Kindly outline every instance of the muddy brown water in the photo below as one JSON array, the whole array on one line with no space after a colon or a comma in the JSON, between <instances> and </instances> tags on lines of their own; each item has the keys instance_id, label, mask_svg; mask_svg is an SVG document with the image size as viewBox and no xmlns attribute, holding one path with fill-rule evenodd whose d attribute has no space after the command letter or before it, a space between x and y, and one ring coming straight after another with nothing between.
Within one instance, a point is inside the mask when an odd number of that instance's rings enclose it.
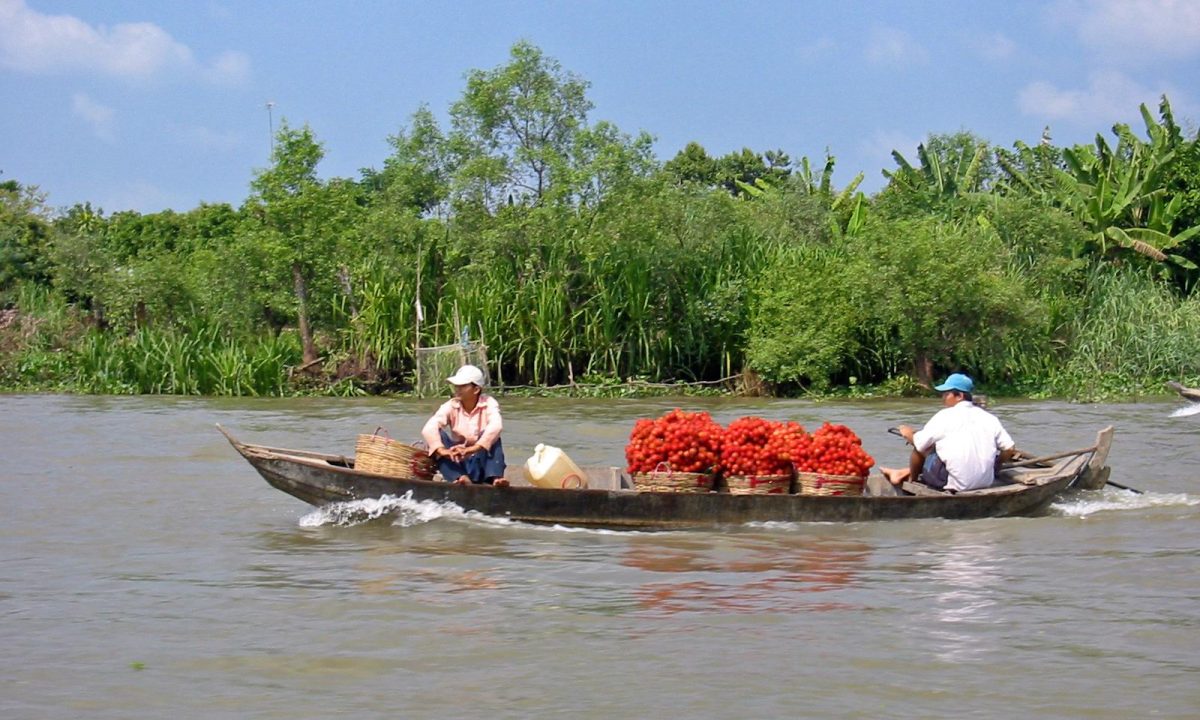
<instances>
[{"instance_id":1,"label":"muddy brown water","mask_svg":"<svg viewBox=\"0 0 1200 720\"><path fill-rule=\"evenodd\" d=\"M1066 497L1042 517L999 520L757 525L712 531L625 533L537 527L465 515L453 507L393 501L315 510L267 486L213 428L218 422L248 442L349 453L357 435L383 424L396 437L414 437L436 400L114 398L0 395L0 613L0 718L288 718L343 716L418 718L865 718L888 717L1188 718L1200 715L1200 417L1168 418L1176 401L1083 405L1005 400L992 404L1021 448L1038 453L1088 446L1101 425L1116 424L1111 479L1147 491L1140 496L1113 488ZM679 406L709 410L721 423L749 414L816 425L823 420L847 423L884 464L903 463L904 445L885 430L898 422L919 424L937 409L937 400L838 402L739 400L570 401L503 398L509 463L520 464L538 441L562 447L580 464L619 464L633 420Z\"/></svg>"}]
</instances>

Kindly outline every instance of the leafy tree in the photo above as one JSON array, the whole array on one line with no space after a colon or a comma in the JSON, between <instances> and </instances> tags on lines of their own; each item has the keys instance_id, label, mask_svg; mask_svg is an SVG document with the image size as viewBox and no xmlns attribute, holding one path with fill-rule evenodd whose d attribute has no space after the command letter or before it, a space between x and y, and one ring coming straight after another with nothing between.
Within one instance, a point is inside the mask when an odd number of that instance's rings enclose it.
<instances>
[{"instance_id":1,"label":"leafy tree","mask_svg":"<svg viewBox=\"0 0 1200 720\"><path fill-rule=\"evenodd\" d=\"M103 242L104 220L101 211L93 211L90 204L72 206L64 216L56 218L48 254L51 265L52 284L68 302L78 304L82 308L90 311L96 323L103 326L105 322L105 309L102 301L106 287L118 264Z\"/></svg>"},{"instance_id":2,"label":"leafy tree","mask_svg":"<svg viewBox=\"0 0 1200 720\"><path fill-rule=\"evenodd\" d=\"M50 264L47 251L52 231L50 211L45 202L45 195L33 186L23 186L14 179L0 183L0 293L10 290L19 282L26 281L45 283L49 281Z\"/></svg>"},{"instance_id":3,"label":"leafy tree","mask_svg":"<svg viewBox=\"0 0 1200 720\"><path fill-rule=\"evenodd\" d=\"M434 116L427 107L422 106L413 115L409 126L388 139L393 153L385 159L383 172L364 171L364 180L371 192L381 194L373 202L421 214L431 211L448 198L453 170L447 141Z\"/></svg>"},{"instance_id":4,"label":"leafy tree","mask_svg":"<svg viewBox=\"0 0 1200 720\"><path fill-rule=\"evenodd\" d=\"M318 360L312 321L313 307L331 308L330 295L335 291L339 251L348 250L342 243L348 229L354 227L359 211L357 186L345 180L320 181L315 171L325 152L309 128L292 129L285 120L277 134L270 167L257 173L251 184L253 194L248 202L247 213L257 221L257 228L244 238L248 259L257 259L270 287L291 286L305 366ZM324 302L313 302L314 291Z\"/></svg>"},{"instance_id":5,"label":"leafy tree","mask_svg":"<svg viewBox=\"0 0 1200 720\"><path fill-rule=\"evenodd\" d=\"M784 388L805 386L822 389L852 371L861 352L861 326L865 318L855 287L865 282L869 272L864 258L853 253L851 248L830 241L828 219L814 212L811 208L806 233L786 232L789 242L781 244L769 263L755 279L749 311L746 351L746 364L764 380ZM807 196L808 204L812 205L814 196Z\"/></svg>"},{"instance_id":6,"label":"leafy tree","mask_svg":"<svg viewBox=\"0 0 1200 720\"><path fill-rule=\"evenodd\" d=\"M848 370L848 364L859 352L858 325L860 314L852 299L845 294L845 282L855 280L849 273L853 270L843 259L830 255L828 250L810 249L810 253L774 268L768 275L750 318L750 335L746 349L746 364L766 381L782 387L808 386L820 390L827 389L834 379ZM807 282L816 272L825 280L819 283Z\"/></svg>"},{"instance_id":7,"label":"leafy tree","mask_svg":"<svg viewBox=\"0 0 1200 720\"><path fill-rule=\"evenodd\" d=\"M1179 199L1178 211L1175 217L1176 231L1200 225L1200 130L1194 132L1190 139L1186 138L1183 132L1176 123L1167 98L1163 96L1160 105L1160 114L1162 118L1162 127L1170 142L1176 149L1175 155L1164 170L1164 180L1168 196ZM1192 260L1200 260L1193 249Z\"/></svg>"},{"instance_id":8,"label":"leafy tree","mask_svg":"<svg viewBox=\"0 0 1200 720\"><path fill-rule=\"evenodd\" d=\"M888 346L907 360L916 378L928 384L937 370L943 371L978 364L979 358L999 354L1005 343L1037 326L1040 314L1029 299L1032 295L996 232L987 226L926 218L893 220L875 218L869 221L854 248L866 252L871 290L859 300L866 313L865 331L869 334L868 347Z\"/></svg>"},{"instance_id":9,"label":"leafy tree","mask_svg":"<svg viewBox=\"0 0 1200 720\"><path fill-rule=\"evenodd\" d=\"M718 165L717 160L711 157L702 145L693 141L688 144L663 166L664 173L678 183L692 183L706 187L714 187L718 181Z\"/></svg>"},{"instance_id":10,"label":"leafy tree","mask_svg":"<svg viewBox=\"0 0 1200 720\"><path fill-rule=\"evenodd\" d=\"M762 155L744 147L740 152L733 152L717 160L717 178L720 185L734 196L745 193L744 186L755 186L760 180L768 185L779 185L790 175L790 160L786 154L781 151L769 151Z\"/></svg>"},{"instance_id":11,"label":"leafy tree","mask_svg":"<svg viewBox=\"0 0 1200 720\"><path fill-rule=\"evenodd\" d=\"M593 105L586 97L588 83L561 68L560 64L525 40L511 47L509 63L489 71L475 70L468 73L465 94L451 108L453 130L449 142L456 169L456 189L460 200L493 208L501 203L524 202L538 204L566 167L577 130L583 126Z\"/></svg>"},{"instance_id":12,"label":"leafy tree","mask_svg":"<svg viewBox=\"0 0 1200 720\"><path fill-rule=\"evenodd\" d=\"M184 217L170 210L143 215L134 211L121 211L110 216L105 224L103 235L105 244L116 260L121 261L165 251L169 252L175 250L180 243L183 232Z\"/></svg>"},{"instance_id":13,"label":"leafy tree","mask_svg":"<svg viewBox=\"0 0 1200 720\"><path fill-rule=\"evenodd\" d=\"M564 183L565 199L573 197L582 205L594 207L612 191L650 176L658 167L653 154L653 137L643 132L632 138L611 123L603 121L577 131L571 151L569 183Z\"/></svg>"},{"instance_id":14,"label":"leafy tree","mask_svg":"<svg viewBox=\"0 0 1200 720\"><path fill-rule=\"evenodd\" d=\"M63 216L56 218L55 227L71 233L88 234L98 234L103 232L106 224L103 208L93 208L90 202L74 204Z\"/></svg>"}]
</instances>

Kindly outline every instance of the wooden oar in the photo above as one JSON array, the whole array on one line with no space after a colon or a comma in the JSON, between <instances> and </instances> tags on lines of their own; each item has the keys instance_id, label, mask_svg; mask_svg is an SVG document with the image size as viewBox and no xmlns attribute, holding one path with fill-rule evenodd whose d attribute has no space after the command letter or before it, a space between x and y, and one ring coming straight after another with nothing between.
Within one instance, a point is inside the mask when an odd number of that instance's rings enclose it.
<instances>
[{"instance_id":1,"label":"wooden oar","mask_svg":"<svg viewBox=\"0 0 1200 720\"><path fill-rule=\"evenodd\" d=\"M1109 480L1105 480L1106 484L1138 494L1144 494L1144 491Z\"/></svg>"},{"instance_id":2,"label":"wooden oar","mask_svg":"<svg viewBox=\"0 0 1200 720\"><path fill-rule=\"evenodd\" d=\"M1006 469L1016 468L1029 466L1064 458L1075 456L1096 451L1097 445L1079 450L1066 452L1004 464L1002 467ZM1144 491L1109 480L1105 480L1106 484L1138 494L1144 494Z\"/></svg>"},{"instance_id":3,"label":"wooden oar","mask_svg":"<svg viewBox=\"0 0 1200 720\"><path fill-rule=\"evenodd\" d=\"M1095 451L1098 447L1094 445L1083 449L1059 453L1040 457L1032 458L1003 464L1002 467L1006 469L1013 468L1025 467L1068 457L1076 456Z\"/></svg>"}]
</instances>

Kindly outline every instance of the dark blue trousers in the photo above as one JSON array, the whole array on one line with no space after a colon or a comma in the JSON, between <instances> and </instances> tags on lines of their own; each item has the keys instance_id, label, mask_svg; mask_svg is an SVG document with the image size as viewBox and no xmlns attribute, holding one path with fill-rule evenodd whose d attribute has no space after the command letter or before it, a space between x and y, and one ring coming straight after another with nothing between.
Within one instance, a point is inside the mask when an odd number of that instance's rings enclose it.
<instances>
[{"instance_id":1,"label":"dark blue trousers","mask_svg":"<svg viewBox=\"0 0 1200 720\"><path fill-rule=\"evenodd\" d=\"M944 489L948 481L948 471L944 463L937 454L936 450L931 450L925 459L923 470L921 474L920 481L930 487L939 490Z\"/></svg>"},{"instance_id":2,"label":"dark blue trousers","mask_svg":"<svg viewBox=\"0 0 1200 720\"><path fill-rule=\"evenodd\" d=\"M474 484L491 484L494 478L503 477L506 466L502 440L498 438L490 450L478 452L461 462L457 462L448 458L438 458L436 462L438 470L446 481L452 482L466 474ZM442 428L440 434L443 445L448 448L463 444L461 441L455 441L446 428Z\"/></svg>"}]
</instances>

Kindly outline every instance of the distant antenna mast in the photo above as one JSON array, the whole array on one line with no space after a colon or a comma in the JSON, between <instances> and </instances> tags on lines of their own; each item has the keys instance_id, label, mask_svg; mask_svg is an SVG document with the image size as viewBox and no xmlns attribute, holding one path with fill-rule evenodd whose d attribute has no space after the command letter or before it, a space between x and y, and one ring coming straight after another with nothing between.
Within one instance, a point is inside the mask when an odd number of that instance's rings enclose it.
<instances>
[{"instance_id":1,"label":"distant antenna mast","mask_svg":"<svg viewBox=\"0 0 1200 720\"><path fill-rule=\"evenodd\" d=\"M268 112L269 132L270 151L273 156L274 144L273 115L272 110L276 103L269 100L264 104Z\"/></svg>"}]
</instances>

